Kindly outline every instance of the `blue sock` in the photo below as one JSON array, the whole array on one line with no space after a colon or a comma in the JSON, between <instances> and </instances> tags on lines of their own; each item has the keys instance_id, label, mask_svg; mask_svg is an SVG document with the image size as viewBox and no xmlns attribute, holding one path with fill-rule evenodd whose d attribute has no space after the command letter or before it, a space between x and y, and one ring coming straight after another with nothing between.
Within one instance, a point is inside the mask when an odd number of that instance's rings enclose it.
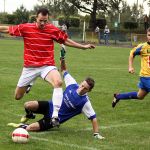
<instances>
[{"instance_id":1,"label":"blue sock","mask_svg":"<svg viewBox=\"0 0 150 150\"><path fill-rule=\"evenodd\" d=\"M116 95L116 98L120 100L124 100L133 99L138 99L137 94L137 92L131 92L127 93L121 93Z\"/></svg>"}]
</instances>

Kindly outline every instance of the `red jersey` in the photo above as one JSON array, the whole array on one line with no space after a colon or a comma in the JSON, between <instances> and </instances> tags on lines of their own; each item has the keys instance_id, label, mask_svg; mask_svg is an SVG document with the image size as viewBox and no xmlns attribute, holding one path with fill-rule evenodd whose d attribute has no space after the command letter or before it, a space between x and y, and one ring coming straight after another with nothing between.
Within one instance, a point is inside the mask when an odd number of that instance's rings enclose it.
<instances>
[{"instance_id":1,"label":"red jersey","mask_svg":"<svg viewBox=\"0 0 150 150\"><path fill-rule=\"evenodd\" d=\"M55 41L61 44L65 42L65 41L68 37L67 34L62 31L58 28L51 24L46 24L44 29L42 29L42 30L37 27L36 23L25 23L27 24L22 24L14 26L10 26L9 29L9 31L10 35L15 36L19 36L23 37L24 41L24 66L27 67L38 67L46 65L51 66L55 66L54 53L54 41Z\"/></svg>"}]
</instances>

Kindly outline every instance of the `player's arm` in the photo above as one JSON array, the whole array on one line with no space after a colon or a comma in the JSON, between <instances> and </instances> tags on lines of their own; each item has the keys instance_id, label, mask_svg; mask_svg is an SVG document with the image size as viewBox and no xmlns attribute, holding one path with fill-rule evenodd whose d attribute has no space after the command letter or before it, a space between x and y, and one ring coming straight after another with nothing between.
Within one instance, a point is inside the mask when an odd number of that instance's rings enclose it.
<instances>
[{"instance_id":1,"label":"player's arm","mask_svg":"<svg viewBox=\"0 0 150 150\"><path fill-rule=\"evenodd\" d=\"M96 118L95 118L91 120L93 128L93 134L94 138L99 139L104 139L104 137L100 135L99 130L99 128L98 123Z\"/></svg>"},{"instance_id":2,"label":"player's arm","mask_svg":"<svg viewBox=\"0 0 150 150\"><path fill-rule=\"evenodd\" d=\"M135 71L133 65L134 60L134 56L131 54L130 53L129 60L129 65L128 69L129 73L133 74Z\"/></svg>"},{"instance_id":3,"label":"player's arm","mask_svg":"<svg viewBox=\"0 0 150 150\"><path fill-rule=\"evenodd\" d=\"M0 26L0 32L7 33L9 33L9 26Z\"/></svg>"},{"instance_id":4,"label":"player's arm","mask_svg":"<svg viewBox=\"0 0 150 150\"><path fill-rule=\"evenodd\" d=\"M82 110L82 111L88 119L90 119L92 124L93 130L93 136L97 139L104 139L104 137L100 135L99 130L99 126L97 121L95 112L90 102L89 100L88 103L87 101Z\"/></svg>"},{"instance_id":5,"label":"player's arm","mask_svg":"<svg viewBox=\"0 0 150 150\"><path fill-rule=\"evenodd\" d=\"M92 119L91 121L93 129L93 133L99 133L99 128L98 123L96 118Z\"/></svg>"},{"instance_id":6,"label":"player's arm","mask_svg":"<svg viewBox=\"0 0 150 150\"><path fill-rule=\"evenodd\" d=\"M93 49L96 47L92 44L88 44L84 45L76 42L68 38L67 38L64 44L70 47L73 47L81 49Z\"/></svg>"},{"instance_id":7,"label":"player's arm","mask_svg":"<svg viewBox=\"0 0 150 150\"><path fill-rule=\"evenodd\" d=\"M129 56L128 65L128 69L129 73L134 74L135 72L135 70L133 66L135 56L138 55L140 55L142 50L142 46L144 45L140 44L138 46L132 49Z\"/></svg>"}]
</instances>

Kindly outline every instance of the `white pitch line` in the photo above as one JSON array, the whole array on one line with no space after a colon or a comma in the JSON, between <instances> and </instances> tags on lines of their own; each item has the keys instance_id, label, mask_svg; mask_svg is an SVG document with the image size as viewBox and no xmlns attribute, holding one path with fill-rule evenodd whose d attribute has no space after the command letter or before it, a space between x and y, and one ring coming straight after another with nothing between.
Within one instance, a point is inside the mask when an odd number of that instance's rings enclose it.
<instances>
[{"instance_id":1,"label":"white pitch line","mask_svg":"<svg viewBox=\"0 0 150 150\"><path fill-rule=\"evenodd\" d=\"M150 122L146 121L148 122L142 122L128 123L120 124L105 126L101 126L98 128L103 129L107 129L116 128L129 126L133 126L145 124L150 124ZM90 128L86 128L83 130L92 130L92 128L88 127Z\"/></svg>"},{"instance_id":2,"label":"white pitch line","mask_svg":"<svg viewBox=\"0 0 150 150\"><path fill-rule=\"evenodd\" d=\"M33 136L31 136L31 139L42 141L49 142L60 145L67 146L73 148L81 149L90 150L98 150L98 149L91 147L84 146L80 146L76 144L72 144L58 141L54 140L49 140L45 138L41 138Z\"/></svg>"},{"instance_id":3,"label":"white pitch line","mask_svg":"<svg viewBox=\"0 0 150 150\"><path fill-rule=\"evenodd\" d=\"M140 122L130 123L125 123L112 125L106 126L101 126L98 128L103 129L116 128L120 127L133 126L143 124L150 124L150 122L148 121L144 122ZM92 127L88 127L90 128L80 129L82 130L78 130L76 131L87 130L92 130ZM9 112L7 113L10 113L18 117L19 115L19 117L23 115L16 114ZM41 132L41 134L45 134L45 132Z\"/></svg>"},{"instance_id":4,"label":"white pitch line","mask_svg":"<svg viewBox=\"0 0 150 150\"><path fill-rule=\"evenodd\" d=\"M65 146L67 146L71 148L83 149L88 150L98 150L98 149L91 147L84 146L80 146L76 144L66 143L54 140L49 140L45 138L41 138L33 136L30 138L33 139L41 141L49 142L60 145ZM108 129L121 127L132 126L140 125L145 124L150 124L150 122L146 121L148 122L141 122L129 123L119 124L107 126L101 126L100 129ZM86 130L92 130L92 128L85 128L87 129L83 129ZM41 133L44 134L48 133L47 131L46 133L44 132ZM79 131L78 129L77 131Z\"/></svg>"},{"instance_id":5,"label":"white pitch line","mask_svg":"<svg viewBox=\"0 0 150 150\"><path fill-rule=\"evenodd\" d=\"M129 126L133 126L145 124L150 124L150 122L146 121L148 122L140 122L130 123L118 124L106 126L99 126L100 129L107 129L116 128ZM87 128L76 130L77 131L84 131L82 130L87 131L92 130L92 127L87 127ZM50 133L48 132L39 132L37 133L33 132L33 134L36 134L43 135L41 134L45 135Z\"/></svg>"},{"instance_id":6,"label":"white pitch line","mask_svg":"<svg viewBox=\"0 0 150 150\"><path fill-rule=\"evenodd\" d=\"M31 139L42 141L43 141L47 142L48 140L49 139L36 137L35 136L31 136Z\"/></svg>"}]
</instances>

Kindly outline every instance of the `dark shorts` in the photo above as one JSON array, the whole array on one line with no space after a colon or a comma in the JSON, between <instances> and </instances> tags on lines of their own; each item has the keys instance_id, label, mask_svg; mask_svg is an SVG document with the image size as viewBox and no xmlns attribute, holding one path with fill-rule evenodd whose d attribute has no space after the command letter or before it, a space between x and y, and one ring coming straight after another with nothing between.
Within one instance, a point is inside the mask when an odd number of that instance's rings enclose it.
<instances>
[{"instance_id":1,"label":"dark shorts","mask_svg":"<svg viewBox=\"0 0 150 150\"><path fill-rule=\"evenodd\" d=\"M43 118L36 122L38 122L40 126L40 131L44 131L49 129L52 128L51 120L49 112L49 102L47 101L38 101L39 107L37 111L36 112L36 113L41 114L45 115L44 116Z\"/></svg>"}]
</instances>

